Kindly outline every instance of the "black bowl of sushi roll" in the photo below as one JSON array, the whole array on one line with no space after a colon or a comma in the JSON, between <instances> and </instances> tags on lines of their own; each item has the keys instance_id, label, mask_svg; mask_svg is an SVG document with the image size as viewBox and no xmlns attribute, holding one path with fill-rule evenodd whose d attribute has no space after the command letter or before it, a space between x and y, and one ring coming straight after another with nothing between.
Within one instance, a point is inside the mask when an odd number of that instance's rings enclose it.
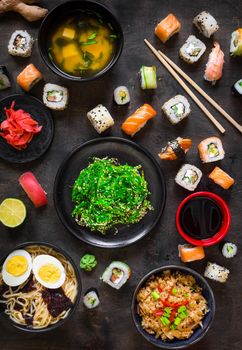
<instances>
[{"instance_id":1,"label":"black bowl of sushi roll","mask_svg":"<svg viewBox=\"0 0 242 350\"><path fill-rule=\"evenodd\" d=\"M174 265L167 265L155 269L146 274L139 282L133 294L131 309L132 317L135 325L140 334L150 343L162 349L183 349L196 343L203 338L211 326L215 315L215 299L211 288L206 280L200 274L193 270L184 266Z\"/></svg>"},{"instance_id":2,"label":"black bowl of sushi roll","mask_svg":"<svg viewBox=\"0 0 242 350\"><path fill-rule=\"evenodd\" d=\"M101 76L110 70L117 62L121 54L123 47L123 32L120 24L111 11L103 5L92 1L83 0L79 1L72 0L62 3L49 12L43 21L40 28L38 38L38 43L40 54L46 65L55 73L61 77L74 81L81 82L93 80Z\"/></svg>"}]
</instances>

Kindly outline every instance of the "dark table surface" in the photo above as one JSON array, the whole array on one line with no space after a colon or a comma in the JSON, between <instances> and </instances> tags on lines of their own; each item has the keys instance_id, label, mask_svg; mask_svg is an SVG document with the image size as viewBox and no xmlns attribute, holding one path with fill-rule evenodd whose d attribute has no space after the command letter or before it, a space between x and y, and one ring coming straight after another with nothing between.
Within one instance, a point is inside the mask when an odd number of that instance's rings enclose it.
<instances>
[{"instance_id":1,"label":"dark table surface","mask_svg":"<svg viewBox=\"0 0 242 350\"><path fill-rule=\"evenodd\" d=\"M98 136L86 117L86 112L100 103L104 104L111 112L115 120L115 126L110 129L109 135L127 137L121 133L120 125L126 116L144 102L149 102L159 111L158 116L134 137L134 141L145 147L157 158L157 154L168 140L180 136L187 136L193 139L194 145L187 155L187 161L200 167L205 174L197 189L210 190L222 196L230 206L232 217L232 224L227 238L238 245L239 251L237 257L227 261L216 246L206 249L206 259L189 265L202 274L208 260L229 267L231 272L228 282L224 284L209 281L216 298L216 316L212 326L206 337L190 350L238 350L242 348L242 310L241 293L242 287L241 268L242 264L241 243L242 176L241 171L241 135L210 107L210 109L226 128L226 133L222 138L226 154L225 158L221 163L222 168L235 178L236 183L231 190L225 191L208 180L207 175L214 165L201 165L196 146L203 138L214 135L221 136L195 104L191 102L192 112L187 121L177 126L172 126L160 112L161 105L177 93L183 93L181 88L156 60L142 42L145 37L166 53L186 71L201 86L242 124L241 102L231 95L230 88L233 82L242 77L242 60L229 58L230 33L242 24L242 2L233 0L208 1L202 0L191 1L145 0L105 0L99 1L110 7L118 17L122 25L125 38L124 50L118 63L112 71L96 81L83 84L76 84L62 80L47 69L40 57L36 43L31 58L14 58L7 53L7 46L11 33L18 29L26 29L36 39L40 23L28 23L18 15L10 13L0 17L0 64L6 65L14 80L26 64L32 62L43 72L45 81L65 85L70 91L70 100L68 109L62 112L53 113L56 129L52 146L43 158L28 165L17 166L0 161L0 201L7 197L18 197L26 203L28 212L27 220L21 228L14 230L9 230L0 225L0 251L1 255L14 248L16 244L33 240L40 240L53 243L65 249L78 264L81 256L87 251L94 253L98 260L98 266L92 274L81 273L83 290L93 286L99 289L101 301L100 307L92 312L87 311L81 303L74 317L61 328L54 331L36 335L20 332L1 320L0 325L0 348L5 350L22 349L40 350L45 349L108 349L155 349L136 331L131 318L130 307L132 294L136 285L142 276L152 269L164 264L180 263L177 251L177 245L183 242L175 227L175 214L178 204L188 193L173 182L181 162L159 162L165 174L168 193L166 207L162 218L153 232L137 244L122 249L110 250L100 249L88 246L70 235L61 224L56 214L52 198L55 175L62 160L75 146ZM194 16L202 10L212 11L221 27L214 37L220 42L225 53L224 73L220 82L213 88L203 80L203 71L213 40L207 40L199 35L191 23ZM32 170L48 193L49 203L47 207L36 211L21 189L17 180L22 172ZM124 260L131 266L133 273L129 282L119 291L114 290L101 282L99 278L106 266L114 259ZM189 34L195 34L207 44L208 50L199 64L190 67L178 58L178 50ZM174 12L182 23L182 31L163 46L153 35L155 24L170 12ZM138 72L142 64L147 65L156 64L159 81L157 90L153 93L141 91ZM116 106L112 100L112 94L115 87L122 84L127 85L131 93L131 102L128 110ZM13 83L11 89L0 92L0 98L15 93L22 93L21 87ZM41 99L44 81L32 90L31 94ZM50 9L62 1L48 0L40 2Z\"/></svg>"}]
</instances>

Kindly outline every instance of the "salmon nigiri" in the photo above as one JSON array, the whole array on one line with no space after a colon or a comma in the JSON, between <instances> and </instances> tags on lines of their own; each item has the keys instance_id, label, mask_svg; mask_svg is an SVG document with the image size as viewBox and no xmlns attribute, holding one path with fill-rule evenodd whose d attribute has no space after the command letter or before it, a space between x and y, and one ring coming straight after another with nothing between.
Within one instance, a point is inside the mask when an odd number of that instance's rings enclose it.
<instances>
[{"instance_id":1,"label":"salmon nigiri","mask_svg":"<svg viewBox=\"0 0 242 350\"><path fill-rule=\"evenodd\" d=\"M172 36L180 31L181 25L181 24L177 18L171 13L169 15L160 22L157 25L155 29L155 35L164 43Z\"/></svg>"},{"instance_id":2,"label":"salmon nigiri","mask_svg":"<svg viewBox=\"0 0 242 350\"><path fill-rule=\"evenodd\" d=\"M208 81L212 82L213 86L222 76L222 72L224 63L224 54L220 47L220 45L216 42L215 41L214 46L209 56L204 75L204 79Z\"/></svg>"},{"instance_id":3,"label":"salmon nigiri","mask_svg":"<svg viewBox=\"0 0 242 350\"><path fill-rule=\"evenodd\" d=\"M134 136L140 129L144 127L148 120L154 118L157 113L153 108L152 106L148 104L144 104L144 105L140 107L131 115L126 119L122 125L122 129L127 135Z\"/></svg>"},{"instance_id":4,"label":"salmon nigiri","mask_svg":"<svg viewBox=\"0 0 242 350\"><path fill-rule=\"evenodd\" d=\"M182 262L189 262L203 259L205 257L204 248L201 246L192 246L189 244L186 244L182 245L178 245L179 257L181 258Z\"/></svg>"}]
</instances>

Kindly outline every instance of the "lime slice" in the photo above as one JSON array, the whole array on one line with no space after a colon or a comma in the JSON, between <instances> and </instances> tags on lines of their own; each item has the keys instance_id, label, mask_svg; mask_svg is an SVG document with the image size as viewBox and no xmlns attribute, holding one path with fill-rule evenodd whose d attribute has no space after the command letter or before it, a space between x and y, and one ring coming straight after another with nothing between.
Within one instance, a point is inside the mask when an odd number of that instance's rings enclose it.
<instances>
[{"instance_id":1,"label":"lime slice","mask_svg":"<svg viewBox=\"0 0 242 350\"><path fill-rule=\"evenodd\" d=\"M0 220L5 226L13 228L18 226L22 224L26 217L26 208L24 204L21 200L14 198L7 198L1 203L0 208Z\"/></svg>"}]
</instances>

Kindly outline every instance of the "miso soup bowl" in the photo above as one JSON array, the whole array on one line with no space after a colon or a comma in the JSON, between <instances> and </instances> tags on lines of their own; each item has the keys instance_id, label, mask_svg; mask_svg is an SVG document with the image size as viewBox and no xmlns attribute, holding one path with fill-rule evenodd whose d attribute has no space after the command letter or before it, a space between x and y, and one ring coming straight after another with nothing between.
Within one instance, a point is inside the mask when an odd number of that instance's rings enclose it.
<instances>
[{"instance_id":1,"label":"miso soup bowl","mask_svg":"<svg viewBox=\"0 0 242 350\"><path fill-rule=\"evenodd\" d=\"M70 80L80 82L84 82L93 80L98 78L102 76L110 70L117 62L121 54L123 47L123 32L120 24L116 18L108 8L103 5L93 1L81 0L73 0L62 3L56 7L51 11L48 14L44 19L39 30L38 41L38 45L40 54L47 67L51 69L55 73L61 77ZM86 77L78 77L67 73L57 67L54 62L50 59L48 50L49 48L48 39L51 32L55 26L61 24L69 15L73 15L77 14L80 10L84 12L86 11L100 14L106 22L111 24L117 37L116 49L112 59L102 70L90 76Z\"/></svg>"},{"instance_id":2,"label":"miso soup bowl","mask_svg":"<svg viewBox=\"0 0 242 350\"><path fill-rule=\"evenodd\" d=\"M203 191L197 192L192 194L188 196L182 201L178 207L176 214L176 225L179 232L182 237L189 243L193 245L200 246L210 246L218 243L225 237L228 232L230 226L231 218L230 211L228 206L224 200L219 196L211 192ZM207 239L201 239L203 240L196 239L190 236L183 230L180 219L181 212L184 206L188 201L192 199L200 196L209 198L215 201L219 207L221 211L222 215L222 222L221 226L219 230L216 234L211 237Z\"/></svg>"}]
</instances>

